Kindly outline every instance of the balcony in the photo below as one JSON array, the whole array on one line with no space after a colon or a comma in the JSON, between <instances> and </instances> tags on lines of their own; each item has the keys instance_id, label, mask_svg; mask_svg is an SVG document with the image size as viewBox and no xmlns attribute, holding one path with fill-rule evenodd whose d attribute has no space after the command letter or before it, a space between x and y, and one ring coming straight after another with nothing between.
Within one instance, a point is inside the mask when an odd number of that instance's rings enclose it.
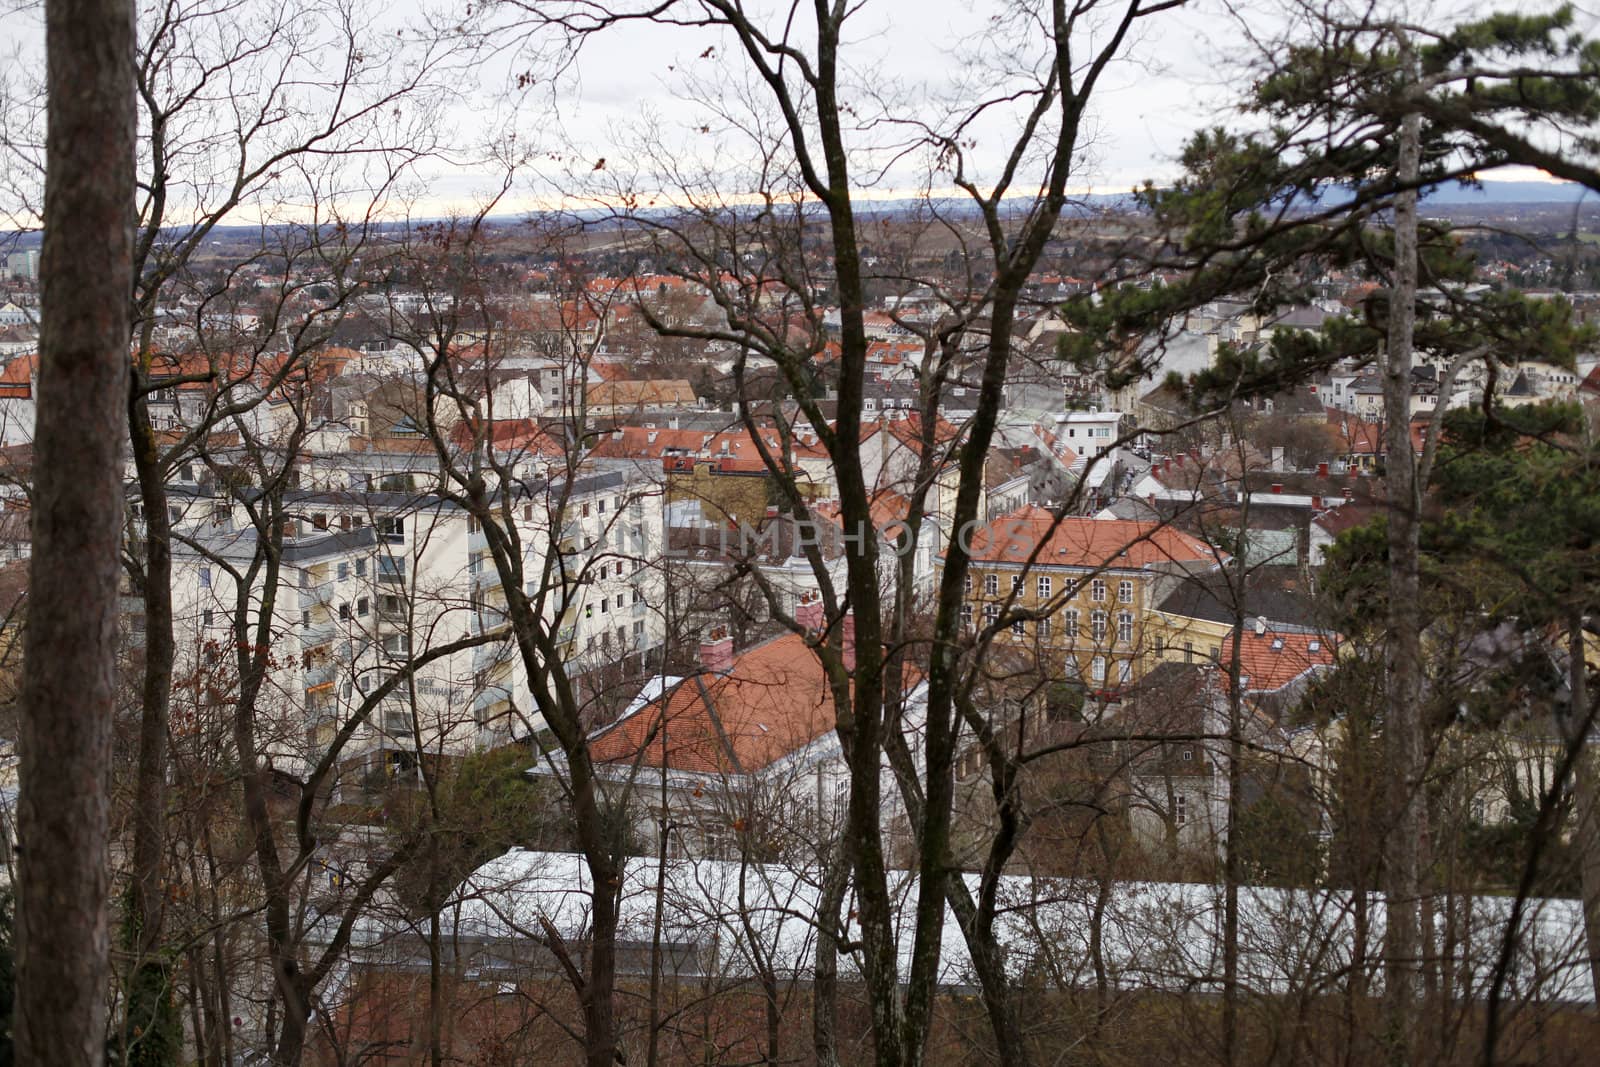
<instances>
[{"instance_id":1,"label":"balcony","mask_svg":"<svg viewBox=\"0 0 1600 1067\"><path fill-rule=\"evenodd\" d=\"M299 605L300 610L309 610L316 607L331 608L334 602L335 594L335 583L328 581L313 586L300 588Z\"/></svg>"},{"instance_id":2,"label":"balcony","mask_svg":"<svg viewBox=\"0 0 1600 1067\"><path fill-rule=\"evenodd\" d=\"M470 708L476 718L483 712L498 704L510 702L510 694L507 688L500 684L488 684L474 697Z\"/></svg>"},{"instance_id":3,"label":"balcony","mask_svg":"<svg viewBox=\"0 0 1600 1067\"><path fill-rule=\"evenodd\" d=\"M307 690L331 684L337 680L343 665L331 659L315 662L304 670L304 683Z\"/></svg>"},{"instance_id":4,"label":"balcony","mask_svg":"<svg viewBox=\"0 0 1600 1067\"><path fill-rule=\"evenodd\" d=\"M327 644L340 635L342 631L338 622L331 620L314 623L301 629L300 641L303 648L313 648Z\"/></svg>"}]
</instances>

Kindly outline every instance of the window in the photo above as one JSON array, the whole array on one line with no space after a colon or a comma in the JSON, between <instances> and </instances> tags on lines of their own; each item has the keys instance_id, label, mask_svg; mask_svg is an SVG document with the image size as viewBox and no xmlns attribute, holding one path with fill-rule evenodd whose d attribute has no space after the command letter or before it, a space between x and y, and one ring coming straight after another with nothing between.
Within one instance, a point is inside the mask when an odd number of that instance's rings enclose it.
<instances>
[{"instance_id":1,"label":"window","mask_svg":"<svg viewBox=\"0 0 1600 1067\"><path fill-rule=\"evenodd\" d=\"M1094 641L1099 642L1105 639L1107 631L1107 617L1105 611L1098 611L1091 612L1091 636Z\"/></svg>"},{"instance_id":2,"label":"window","mask_svg":"<svg viewBox=\"0 0 1600 1067\"><path fill-rule=\"evenodd\" d=\"M602 515L606 513L607 509L607 500L603 498L598 500L598 513Z\"/></svg>"},{"instance_id":3,"label":"window","mask_svg":"<svg viewBox=\"0 0 1600 1067\"><path fill-rule=\"evenodd\" d=\"M1025 624L1024 620L1018 619L1011 624L1011 630L1014 637L1019 638L1025 637Z\"/></svg>"},{"instance_id":4,"label":"window","mask_svg":"<svg viewBox=\"0 0 1600 1067\"><path fill-rule=\"evenodd\" d=\"M1216 663L1220 662L1220 645L1210 645L1209 655L1212 662Z\"/></svg>"},{"instance_id":5,"label":"window","mask_svg":"<svg viewBox=\"0 0 1600 1067\"><path fill-rule=\"evenodd\" d=\"M1047 618L1042 618L1037 621L1036 629L1037 636L1040 641L1049 641L1051 634L1051 620Z\"/></svg>"},{"instance_id":6,"label":"window","mask_svg":"<svg viewBox=\"0 0 1600 1067\"><path fill-rule=\"evenodd\" d=\"M404 535L404 521L402 517L386 517L378 519L376 524L380 535L384 540L393 542L402 540Z\"/></svg>"},{"instance_id":7,"label":"window","mask_svg":"<svg viewBox=\"0 0 1600 1067\"><path fill-rule=\"evenodd\" d=\"M1052 578L1045 576L1037 578L1037 597L1041 600L1046 600L1050 598L1052 594Z\"/></svg>"},{"instance_id":8,"label":"window","mask_svg":"<svg viewBox=\"0 0 1600 1067\"><path fill-rule=\"evenodd\" d=\"M974 612L972 604L968 603L964 603L961 608L961 613L962 623L964 627L969 629L972 627L974 619Z\"/></svg>"},{"instance_id":9,"label":"window","mask_svg":"<svg viewBox=\"0 0 1600 1067\"><path fill-rule=\"evenodd\" d=\"M1091 599L1096 602L1102 602L1106 600L1107 589L1106 582L1102 579L1097 579L1092 580L1091 587Z\"/></svg>"},{"instance_id":10,"label":"window","mask_svg":"<svg viewBox=\"0 0 1600 1067\"><path fill-rule=\"evenodd\" d=\"M324 531L328 529L328 519L326 513L314 513L312 516L312 522L315 529Z\"/></svg>"},{"instance_id":11,"label":"window","mask_svg":"<svg viewBox=\"0 0 1600 1067\"><path fill-rule=\"evenodd\" d=\"M201 588L211 588L211 572L209 567L203 566L199 568L199 583Z\"/></svg>"},{"instance_id":12,"label":"window","mask_svg":"<svg viewBox=\"0 0 1600 1067\"><path fill-rule=\"evenodd\" d=\"M355 573L357 577L365 577L367 573L367 561L365 557L360 557L355 562Z\"/></svg>"},{"instance_id":13,"label":"window","mask_svg":"<svg viewBox=\"0 0 1600 1067\"><path fill-rule=\"evenodd\" d=\"M1153 641L1153 645L1154 651L1158 656L1164 653L1165 647L1164 638L1159 634L1154 636Z\"/></svg>"},{"instance_id":14,"label":"window","mask_svg":"<svg viewBox=\"0 0 1600 1067\"><path fill-rule=\"evenodd\" d=\"M973 591L974 582L971 573L967 573L964 577L964 592L970 595Z\"/></svg>"},{"instance_id":15,"label":"window","mask_svg":"<svg viewBox=\"0 0 1600 1067\"><path fill-rule=\"evenodd\" d=\"M600 601L600 612L603 614L609 611L609 597L602 597Z\"/></svg>"},{"instance_id":16,"label":"window","mask_svg":"<svg viewBox=\"0 0 1600 1067\"><path fill-rule=\"evenodd\" d=\"M1124 580L1119 582L1118 589L1118 602L1124 604L1129 604L1133 603L1133 594L1134 588L1132 580Z\"/></svg>"},{"instance_id":17,"label":"window","mask_svg":"<svg viewBox=\"0 0 1600 1067\"><path fill-rule=\"evenodd\" d=\"M303 628L310 626L310 614L309 610L303 610L301 614L301 624Z\"/></svg>"},{"instance_id":18,"label":"window","mask_svg":"<svg viewBox=\"0 0 1600 1067\"><path fill-rule=\"evenodd\" d=\"M585 605L585 619L593 619L594 609L592 604L588 605Z\"/></svg>"},{"instance_id":19,"label":"window","mask_svg":"<svg viewBox=\"0 0 1600 1067\"><path fill-rule=\"evenodd\" d=\"M633 628L633 633L636 641L642 640L645 632L643 620L634 621Z\"/></svg>"},{"instance_id":20,"label":"window","mask_svg":"<svg viewBox=\"0 0 1600 1067\"><path fill-rule=\"evenodd\" d=\"M208 628L212 626L214 622L214 613L212 609L204 609L202 612L202 625Z\"/></svg>"},{"instance_id":21,"label":"window","mask_svg":"<svg viewBox=\"0 0 1600 1067\"><path fill-rule=\"evenodd\" d=\"M410 650L409 635L402 633L385 636L383 640L383 647L385 652L391 655L408 655Z\"/></svg>"},{"instance_id":22,"label":"window","mask_svg":"<svg viewBox=\"0 0 1600 1067\"><path fill-rule=\"evenodd\" d=\"M356 611L357 615L363 617L368 615L370 610L370 605L369 598L365 597L360 597L357 602L357 607Z\"/></svg>"},{"instance_id":23,"label":"window","mask_svg":"<svg viewBox=\"0 0 1600 1067\"><path fill-rule=\"evenodd\" d=\"M1091 661L1091 680L1095 682L1104 682L1106 677L1106 661L1104 657L1100 656L1094 656Z\"/></svg>"},{"instance_id":24,"label":"window","mask_svg":"<svg viewBox=\"0 0 1600 1067\"><path fill-rule=\"evenodd\" d=\"M1129 612L1120 612L1117 617L1117 640L1124 644L1131 644L1133 640L1133 614Z\"/></svg>"},{"instance_id":25,"label":"window","mask_svg":"<svg viewBox=\"0 0 1600 1067\"><path fill-rule=\"evenodd\" d=\"M342 621L348 621L352 618L351 607L347 602L339 606L339 619Z\"/></svg>"},{"instance_id":26,"label":"window","mask_svg":"<svg viewBox=\"0 0 1600 1067\"><path fill-rule=\"evenodd\" d=\"M608 575L608 565L603 564L599 567L598 576L599 580L603 581L607 579Z\"/></svg>"},{"instance_id":27,"label":"window","mask_svg":"<svg viewBox=\"0 0 1600 1067\"><path fill-rule=\"evenodd\" d=\"M1173 820L1175 825L1179 827L1186 825L1188 818L1188 796L1179 792L1174 798L1174 807Z\"/></svg>"},{"instance_id":28,"label":"window","mask_svg":"<svg viewBox=\"0 0 1600 1067\"><path fill-rule=\"evenodd\" d=\"M404 560L391 556L385 555L378 558L379 565L378 578L383 581L404 583L405 569Z\"/></svg>"},{"instance_id":29,"label":"window","mask_svg":"<svg viewBox=\"0 0 1600 1067\"><path fill-rule=\"evenodd\" d=\"M1194 647L1192 641L1184 641L1184 663L1194 663Z\"/></svg>"},{"instance_id":30,"label":"window","mask_svg":"<svg viewBox=\"0 0 1600 1067\"><path fill-rule=\"evenodd\" d=\"M637 588L633 590L632 597L632 602L635 604L639 604L643 602L642 592Z\"/></svg>"},{"instance_id":31,"label":"window","mask_svg":"<svg viewBox=\"0 0 1600 1067\"><path fill-rule=\"evenodd\" d=\"M1013 575L1011 579L1011 591L1013 594L1017 593L1021 586L1022 580L1021 576L1017 575Z\"/></svg>"},{"instance_id":32,"label":"window","mask_svg":"<svg viewBox=\"0 0 1600 1067\"><path fill-rule=\"evenodd\" d=\"M346 580L349 576L349 563L341 561L337 565L336 570L337 576L337 580L342 581Z\"/></svg>"},{"instance_id":33,"label":"window","mask_svg":"<svg viewBox=\"0 0 1600 1067\"><path fill-rule=\"evenodd\" d=\"M992 625L995 621L998 615L998 609L996 605L990 604L985 606L984 610L984 614L986 625Z\"/></svg>"},{"instance_id":34,"label":"window","mask_svg":"<svg viewBox=\"0 0 1600 1067\"><path fill-rule=\"evenodd\" d=\"M1067 609L1062 616L1065 635L1069 642L1075 642L1079 634L1079 612L1075 609Z\"/></svg>"},{"instance_id":35,"label":"window","mask_svg":"<svg viewBox=\"0 0 1600 1067\"><path fill-rule=\"evenodd\" d=\"M1132 661L1125 659L1118 662L1118 682L1122 685L1126 685L1131 682L1132 670Z\"/></svg>"},{"instance_id":36,"label":"window","mask_svg":"<svg viewBox=\"0 0 1600 1067\"><path fill-rule=\"evenodd\" d=\"M985 576L985 593L988 595L997 595L999 591L999 583L998 576L994 574L989 574Z\"/></svg>"}]
</instances>

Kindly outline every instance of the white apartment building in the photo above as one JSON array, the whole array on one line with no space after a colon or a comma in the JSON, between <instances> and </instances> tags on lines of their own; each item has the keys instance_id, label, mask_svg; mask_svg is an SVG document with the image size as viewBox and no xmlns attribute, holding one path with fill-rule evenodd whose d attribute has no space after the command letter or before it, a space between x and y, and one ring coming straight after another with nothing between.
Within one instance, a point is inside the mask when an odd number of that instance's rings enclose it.
<instances>
[{"instance_id":1,"label":"white apartment building","mask_svg":"<svg viewBox=\"0 0 1600 1067\"><path fill-rule=\"evenodd\" d=\"M284 770L303 771L387 680L430 649L484 635L485 643L432 659L385 696L350 736L339 760L341 788L366 776L409 772L419 753L448 757L525 738L543 728L516 646L506 636L505 601L485 531L461 508L432 494L292 491L285 498L287 513L269 629L274 664L259 710L264 750ZM530 594L558 636L572 674L652 654L665 640L653 562L661 553L660 495L628 493L624 478L602 474L563 484L530 485L506 503ZM238 578L258 555L257 535L238 503L177 485L172 508L180 543L175 545L173 583L180 677L233 672ZM258 570L249 604L259 618L264 570ZM143 621L130 611L129 628L139 630Z\"/></svg>"}]
</instances>

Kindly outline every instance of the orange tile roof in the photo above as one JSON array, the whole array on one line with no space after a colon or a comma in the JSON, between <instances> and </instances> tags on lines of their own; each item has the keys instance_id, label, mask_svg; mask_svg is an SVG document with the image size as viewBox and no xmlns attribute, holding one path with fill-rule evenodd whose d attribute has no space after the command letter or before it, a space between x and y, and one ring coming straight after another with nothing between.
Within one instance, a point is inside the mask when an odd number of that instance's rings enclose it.
<instances>
[{"instance_id":1,"label":"orange tile roof","mask_svg":"<svg viewBox=\"0 0 1600 1067\"><path fill-rule=\"evenodd\" d=\"M972 536L970 553L974 563L1026 564L1041 541L1046 542L1032 565L1086 568L1141 568L1154 564L1194 562L1217 563L1227 556L1198 539L1167 525L1126 520L1067 517L1057 521L1048 509L1029 504L998 519Z\"/></svg>"},{"instance_id":2,"label":"orange tile roof","mask_svg":"<svg viewBox=\"0 0 1600 1067\"><path fill-rule=\"evenodd\" d=\"M909 512L910 500L900 493L888 488L880 488L872 493L869 507L874 527L881 531L889 530L894 523L904 521ZM812 511L833 522L840 522L843 507L838 500L828 500L815 505Z\"/></svg>"},{"instance_id":3,"label":"orange tile roof","mask_svg":"<svg viewBox=\"0 0 1600 1067\"><path fill-rule=\"evenodd\" d=\"M1335 662L1331 639L1319 634L1277 632L1269 629L1262 635L1247 627L1240 649L1240 672L1244 690L1253 693L1271 693L1283 688L1313 668L1330 666ZM1223 645L1220 663L1225 669L1231 662L1233 642L1231 636Z\"/></svg>"},{"instance_id":4,"label":"orange tile roof","mask_svg":"<svg viewBox=\"0 0 1600 1067\"><path fill-rule=\"evenodd\" d=\"M1371 422L1335 408L1325 408L1326 418L1347 454L1378 454L1383 451L1382 442L1382 427L1377 423Z\"/></svg>"},{"instance_id":5,"label":"orange tile roof","mask_svg":"<svg viewBox=\"0 0 1600 1067\"><path fill-rule=\"evenodd\" d=\"M874 341L869 343L866 353L866 361L893 365L897 365L907 359L918 360L925 353L925 345L920 341Z\"/></svg>"},{"instance_id":6,"label":"orange tile roof","mask_svg":"<svg viewBox=\"0 0 1600 1067\"><path fill-rule=\"evenodd\" d=\"M500 451L519 451L551 456L560 456L565 454L560 442L533 419L504 419L491 421L488 425L487 439L493 448ZM474 434L472 425L465 421L456 424L451 431L452 441L459 447L467 447L472 443Z\"/></svg>"},{"instance_id":7,"label":"orange tile roof","mask_svg":"<svg viewBox=\"0 0 1600 1067\"><path fill-rule=\"evenodd\" d=\"M737 655L727 675L700 674L683 680L667 695L600 731L590 743L595 761L630 764L636 760L647 766L699 773L750 773L764 768L831 730L834 724L833 702L820 661L799 635L786 634Z\"/></svg>"},{"instance_id":8,"label":"orange tile roof","mask_svg":"<svg viewBox=\"0 0 1600 1067\"><path fill-rule=\"evenodd\" d=\"M692 405L698 403L693 387L687 380L677 379L656 380L646 379L608 380L588 386L587 403L592 407L632 407Z\"/></svg>"},{"instance_id":9,"label":"orange tile roof","mask_svg":"<svg viewBox=\"0 0 1600 1067\"><path fill-rule=\"evenodd\" d=\"M0 374L0 398L28 398L32 396L32 378L36 372L39 358L37 354L29 354L14 359L8 363Z\"/></svg>"},{"instance_id":10,"label":"orange tile roof","mask_svg":"<svg viewBox=\"0 0 1600 1067\"><path fill-rule=\"evenodd\" d=\"M908 414L905 418L892 420L885 423L890 434L903 444L914 450L919 450L922 442L921 416L917 414ZM933 434L933 445L938 446L945 446L959 438L964 430L940 416L936 416Z\"/></svg>"}]
</instances>

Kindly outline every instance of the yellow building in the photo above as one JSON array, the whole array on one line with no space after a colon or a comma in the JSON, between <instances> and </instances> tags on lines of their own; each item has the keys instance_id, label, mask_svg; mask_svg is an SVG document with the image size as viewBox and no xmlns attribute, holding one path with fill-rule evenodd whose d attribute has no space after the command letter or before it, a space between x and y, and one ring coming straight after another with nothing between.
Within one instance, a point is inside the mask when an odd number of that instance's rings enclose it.
<instances>
[{"instance_id":1,"label":"yellow building","mask_svg":"<svg viewBox=\"0 0 1600 1067\"><path fill-rule=\"evenodd\" d=\"M970 628L1013 620L995 643L1032 646L1046 678L1080 678L1095 689L1113 689L1136 681L1147 670L1154 608L1175 584L1196 573L1211 570L1228 557L1221 551L1170 526L1124 520L1058 517L1047 509L1029 505L996 520L972 534L963 617Z\"/></svg>"}]
</instances>

